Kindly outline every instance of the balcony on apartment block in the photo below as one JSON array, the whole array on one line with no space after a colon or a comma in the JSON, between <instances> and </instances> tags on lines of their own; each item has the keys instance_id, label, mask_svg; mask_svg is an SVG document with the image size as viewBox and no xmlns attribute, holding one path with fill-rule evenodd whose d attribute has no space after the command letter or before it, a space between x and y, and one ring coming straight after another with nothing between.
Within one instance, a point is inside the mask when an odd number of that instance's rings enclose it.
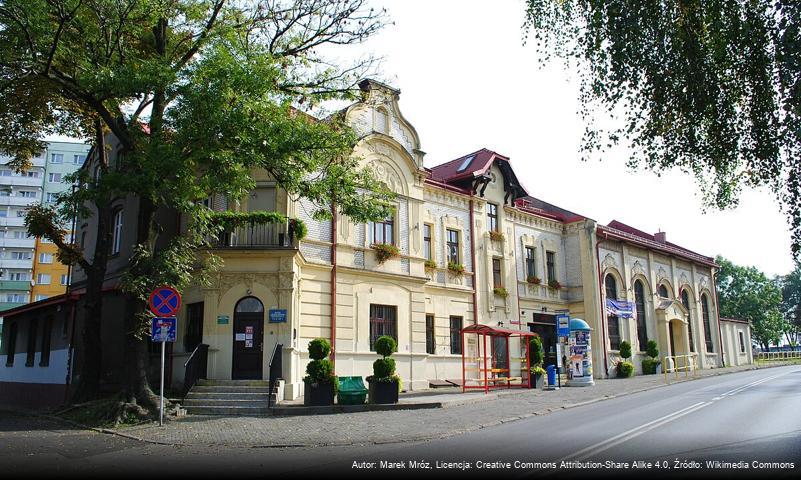
<instances>
[{"instance_id":1,"label":"balcony on apartment block","mask_svg":"<svg viewBox=\"0 0 801 480\"><path fill-rule=\"evenodd\" d=\"M43 177L35 177L19 176L13 175L11 176L0 176L0 185L8 186L21 187L37 187L41 189L43 184Z\"/></svg>"},{"instance_id":2,"label":"balcony on apartment block","mask_svg":"<svg viewBox=\"0 0 801 480\"><path fill-rule=\"evenodd\" d=\"M13 248L22 248L31 249L35 248L36 239L32 237L28 238L0 238L0 247Z\"/></svg>"},{"instance_id":3,"label":"balcony on apartment block","mask_svg":"<svg viewBox=\"0 0 801 480\"><path fill-rule=\"evenodd\" d=\"M11 269L25 269L29 270L33 268L33 259L24 260L5 258L0 258L0 268Z\"/></svg>"},{"instance_id":4,"label":"balcony on apartment block","mask_svg":"<svg viewBox=\"0 0 801 480\"><path fill-rule=\"evenodd\" d=\"M0 196L0 207L5 206L11 206L26 207L40 202L42 196L32 197L6 196Z\"/></svg>"},{"instance_id":5,"label":"balcony on apartment block","mask_svg":"<svg viewBox=\"0 0 801 480\"><path fill-rule=\"evenodd\" d=\"M21 227L25 226L24 217L11 216L7 217L0 217L0 227L6 226L13 227Z\"/></svg>"}]
</instances>

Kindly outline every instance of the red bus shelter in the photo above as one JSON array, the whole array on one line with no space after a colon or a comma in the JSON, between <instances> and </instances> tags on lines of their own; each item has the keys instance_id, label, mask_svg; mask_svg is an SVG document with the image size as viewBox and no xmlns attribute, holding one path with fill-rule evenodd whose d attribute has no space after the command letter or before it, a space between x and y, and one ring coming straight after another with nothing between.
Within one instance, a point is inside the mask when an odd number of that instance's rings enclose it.
<instances>
[{"instance_id":1,"label":"red bus shelter","mask_svg":"<svg viewBox=\"0 0 801 480\"><path fill-rule=\"evenodd\" d=\"M472 389L480 389L488 393L491 388L530 388L530 338L538 334L526 331L505 329L482 324L476 324L465 327L461 330L462 358L462 382L463 392ZM496 356L492 355L492 346L496 338L503 338L505 343L506 360L505 365L498 365ZM475 335L477 340L475 346L475 356L468 356L465 339L467 335ZM519 346L520 350L519 356L512 357L509 347L509 338L520 338ZM520 363L520 376L512 376L512 361ZM476 378L467 378L467 372L479 372ZM478 385L467 385L468 380ZM491 340L488 348L488 336Z\"/></svg>"}]
</instances>

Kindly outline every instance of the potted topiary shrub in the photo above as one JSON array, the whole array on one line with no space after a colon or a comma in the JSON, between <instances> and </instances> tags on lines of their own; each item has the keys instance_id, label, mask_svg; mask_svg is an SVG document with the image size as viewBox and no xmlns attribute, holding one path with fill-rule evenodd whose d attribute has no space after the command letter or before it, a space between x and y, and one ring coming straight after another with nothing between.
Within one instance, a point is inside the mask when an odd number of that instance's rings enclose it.
<instances>
[{"instance_id":1,"label":"potted topiary shrub","mask_svg":"<svg viewBox=\"0 0 801 480\"><path fill-rule=\"evenodd\" d=\"M320 406L333 405L335 396L338 390L338 378L334 375L332 362L327 358L331 350L331 346L327 339L318 338L310 341L308 349L311 360L306 368L307 377L304 377L304 405L309 406Z\"/></svg>"},{"instance_id":2,"label":"potted topiary shrub","mask_svg":"<svg viewBox=\"0 0 801 480\"><path fill-rule=\"evenodd\" d=\"M542 389L544 385L544 376L546 372L542 365L544 361L544 351L541 340L539 336L533 336L530 341L529 345L530 351L530 361L531 365L530 372L530 388Z\"/></svg>"},{"instance_id":3,"label":"potted topiary shrub","mask_svg":"<svg viewBox=\"0 0 801 480\"><path fill-rule=\"evenodd\" d=\"M373 362L373 375L366 378L369 384L368 391L369 404L393 404L398 402L398 395L401 385L399 376L395 374L395 359L389 358L397 349L397 343L392 337L386 336L381 336L376 341L375 346L376 352L383 357Z\"/></svg>"},{"instance_id":4,"label":"potted topiary shrub","mask_svg":"<svg viewBox=\"0 0 801 480\"><path fill-rule=\"evenodd\" d=\"M619 378L623 378L632 377L634 370L634 365L629 361L626 360L631 357L632 353L631 348L631 344L627 341L622 341L620 344L620 355L623 360L619 361L617 364L617 375Z\"/></svg>"},{"instance_id":5,"label":"potted topiary shrub","mask_svg":"<svg viewBox=\"0 0 801 480\"><path fill-rule=\"evenodd\" d=\"M648 340L646 350L646 354L651 358L642 360L642 366L643 374L655 374L657 368L660 363L657 358L659 354L657 343L653 340Z\"/></svg>"}]
</instances>

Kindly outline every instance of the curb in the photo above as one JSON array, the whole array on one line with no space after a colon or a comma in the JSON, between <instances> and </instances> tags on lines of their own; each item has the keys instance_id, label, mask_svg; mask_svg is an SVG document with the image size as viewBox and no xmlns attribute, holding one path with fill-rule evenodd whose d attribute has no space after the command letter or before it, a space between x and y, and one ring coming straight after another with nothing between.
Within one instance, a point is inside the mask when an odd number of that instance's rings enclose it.
<instances>
[{"instance_id":1,"label":"curb","mask_svg":"<svg viewBox=\"0 0 801 480\"><path fill-rule=\"evenodd\" d=\"M226 446L240 448L296 448L335 447L373 445L386 445L428 441L448 438L512 422L548 414L555 411L571 409L603 401L643 392L684 382L724 375L784 366L790 365L784 364L760 366L755 365L735 371L720 371L724 369L713 369L706 375L686 378L670 383L663 383L616 394L598 397L583 401L554 407L550 407L530 413L501 419L460 430L439 434L384 440L316 443L257 444L243 445L214 442L186 443L155 440L140 437L113 429L93 427L52 415L36 413L31 411L0 408L9 412L47 419L103 434L114 435L148 444L181 447L204 446ZM502 397L494 394L492 398L473 398L466 402L437 402L438 406L425 408L446 408L500 399ZM516 392L502 396L520 395L526 392ZM409 408L398 408L392 410L405 410Z\"/></svg>"}]
</instances>

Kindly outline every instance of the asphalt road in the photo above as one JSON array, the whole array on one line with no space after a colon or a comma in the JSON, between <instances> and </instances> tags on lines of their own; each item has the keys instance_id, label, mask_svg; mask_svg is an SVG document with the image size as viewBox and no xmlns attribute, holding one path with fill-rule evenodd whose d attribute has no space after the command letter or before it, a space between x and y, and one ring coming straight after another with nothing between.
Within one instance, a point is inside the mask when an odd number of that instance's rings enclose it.
<instances>
[{"instance_id":1,"label":"asphalt road","mask_svg":"<svg viewBox=\"0 0 801 480\"><path fill-rule=\"evenodd\" d=\"M280 475L327 477L335 473L361 478L386 477L562 477L567 473L587 476L690 477L742 477L757 478L796 477L801 473L801 366L791 366L705 378L513 422L445 439L427 442L341 447L281 449L236 448L221 446L172 447L146 444L124 438L70 429L51 422L0 415L0 477L34 476L85 477L90 476L137 477L159 474L197 478L228 476L274 477Z\"/></svg>"}]
</instances>

